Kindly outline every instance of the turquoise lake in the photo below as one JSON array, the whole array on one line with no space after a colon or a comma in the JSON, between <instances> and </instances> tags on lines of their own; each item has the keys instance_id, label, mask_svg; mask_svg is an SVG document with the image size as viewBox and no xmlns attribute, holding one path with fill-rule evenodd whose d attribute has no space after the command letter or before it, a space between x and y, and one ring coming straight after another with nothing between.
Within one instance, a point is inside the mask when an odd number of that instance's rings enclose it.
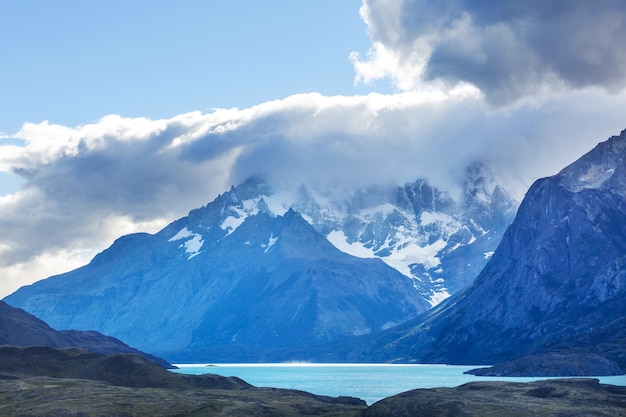
<instances>
[{"instance_id":1,"label":"turquoise lake","mask_svg":"<svg viewBox=\"0 0 626 417\"><path fill-rule=\"evenodd\" d=\"M180 368L173 371L188 374L203 374L210 373L225 376L236 376L257 387L269 387L295 389L328 396L351 396L363 399L370 405L379 400L406 391L418 388L453 387L472 381L498 380L503 381L527 382L546 378L515 378L481 377L463 374L467 370L473 369L478 366L419 365L383 364L305 364L296 364L176 364ZM602 383L626 386L626 376L614 376L612 377L598 377Z\"/></svg>"}]
</instances>

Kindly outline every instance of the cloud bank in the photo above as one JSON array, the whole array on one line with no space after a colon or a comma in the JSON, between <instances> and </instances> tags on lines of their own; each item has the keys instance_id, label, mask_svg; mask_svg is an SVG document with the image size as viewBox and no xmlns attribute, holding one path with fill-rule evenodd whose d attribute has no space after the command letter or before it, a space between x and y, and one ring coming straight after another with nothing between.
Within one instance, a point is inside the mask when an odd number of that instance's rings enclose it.
<instances>
[{"instance_id":1,"label":"cloud bank","mask_svg":"<svg viewBox=\"0 0 626 417\"><path fill-rule=\"evenodd\" d=\"M326 97L315 93L298 95L241 110L219 110L206 114L195 112L164 120L107 116L91 124L74 127L54 125L47 122L25 124L17 135L25 144L0 146L0 169L21 175L25 183L21 192L0 198L0 227L3 231L0 256L6 290L82 264L122 234L138 231L156 231L167 223L212 200L219 193L255 174L276 182L327 182L339 180L356 185L375 183L403 183L423 176L453 192L466 165L477 158L488 161L520 197L534 178L552 174L610 135L619 132L621 120L610 109L626 105L625 98L588 95L571 96L569 102L557 102L511 111L494 111L470 90L459 90L449 93L411 93L349 97Z\"/></svg>"},{"instance_id":2,"label":"cloud bank","mask_svg":"<svg viewBox=\"0 0 626 417\"><path fill-rule=\"evenodd\" d=\"M111 115L81 126L62 126L45 122L24 124L18 133L0 136L0 170L22 178L22 190L0 198L0 297L23 285L80 266L123 234L141 231L153 232L192 209L208 203L220 193L256 174L276 183L335 182L339 180L356 186L374 183L400 184L423 177L454 194L466 165L478 159L488 162L504 183L520 198L534 179L553 174L608 137L626 128L625 57L624 9L616 1L513 2L364 0L361 12L373 42L367 59L351 55L359 81L389 77L402 92L361 96L324 96L314 93L301 94L243 109L217 109L208 113L194 112L159 120Z\"/></svg>"}]
</instances>

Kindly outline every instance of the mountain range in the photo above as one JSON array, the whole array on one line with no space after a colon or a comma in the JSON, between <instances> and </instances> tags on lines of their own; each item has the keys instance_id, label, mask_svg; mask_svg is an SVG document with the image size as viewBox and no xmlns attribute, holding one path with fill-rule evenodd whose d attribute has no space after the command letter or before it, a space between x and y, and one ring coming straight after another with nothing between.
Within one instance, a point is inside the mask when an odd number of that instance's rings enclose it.
<instances>
[{"instance_id":1,"label":"mountain range","mask_svg":"<svg viewBox=\"0 0 626 417\"><path fill-rule=\"evenodd\" d=\"M340 187L330 190L305 185L289 190L275 190L259 178L249 180L153 235L139 234L122 237L82 268L22 288L5 299L60 328L93 329L118 337L137 347L176 361L278 361L291 360L475 364L514 363L508 369L531 366L531 375L544 372L589 374L599 369L607 373L623 373L626 369L626 178L626 131L604 142L554 176L538 180L531 186L513 219L516 203L480 162L467 168L462 195L456 200L422 179L402 187L378 186L347 192Z\"/></svg>"},{"instance_id":2,"label":"mountain range","mask_svg":"<svg viewBox=\"0 0 626 417\"><path fill-rule=\"evenodd\" d=\"M293 189L273 189L260 178L253 178L152 235L136 234L122 237L82 268L26 286L6 298L7 302L25 309L58 329L96 330L117 337L140 349L178 361L253 361L306 359L306 349L362 335L374 334L411 319L470 283L472 275L487 263L517 204L495 180L486 165L478 163L468 168L459 202L422 180L403 186L377 186L344 193L303 184Z\"/></svg>"}]
</instances>

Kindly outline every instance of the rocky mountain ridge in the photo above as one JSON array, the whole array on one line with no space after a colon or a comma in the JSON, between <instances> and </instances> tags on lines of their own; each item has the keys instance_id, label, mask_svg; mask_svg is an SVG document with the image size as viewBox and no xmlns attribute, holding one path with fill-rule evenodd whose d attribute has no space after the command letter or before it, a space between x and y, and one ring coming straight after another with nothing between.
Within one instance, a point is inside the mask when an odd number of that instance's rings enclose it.
<instances>
[{"instance_id":1,"label":"rocky mountain ridge","mask_svg":"<svg viewBox=\"0 0 626 417\"><path fill-rule=\"evenodd\" d=\"M277 214L292 207L339 249L358 257L378 257L411 279L423 298L434 305L471 284L496 248L504 231L512 220L519 203L501 186L488 166L480 161L468 166L460 183L462 190L460 197L456 198L432 185L424 178L400 187L379 185L353 190L339 188L341 192L304 184L294 192L274 196L269 189L261 203L272 202L266 206L270 213Z\"/></svg>"}]
</instances>

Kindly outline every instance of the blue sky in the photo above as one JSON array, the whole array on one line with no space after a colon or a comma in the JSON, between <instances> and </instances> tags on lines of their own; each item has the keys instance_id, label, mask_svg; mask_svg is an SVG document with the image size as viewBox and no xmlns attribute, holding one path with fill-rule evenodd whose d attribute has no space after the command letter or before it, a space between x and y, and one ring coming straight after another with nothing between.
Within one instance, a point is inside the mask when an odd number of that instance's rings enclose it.
<instances>
[{"instance_id":1,"label":"blue sky","mask_svg":"<svg viewBox=\"0 0 626 417\"><path fill-rule=\"evenodd\" d=\"M14 135L25 121L38 122L45 120L66 125L85 124L112 113L133 117L166 118L190 111L222 107L245 107L303 92L316 91L326 95L364 93L372 90L371 86L354 85L354 71L348 55L353 51L367 52L369 44L366 28L359 15L360 2L356 0L302 2L237 0L227 1L182 0L178 1L123 1L91 2L67 0L52 2L45 0L3 1L0 5L0 53L3 63L0 93L3 98L0 113L0 131Z\"/></svg>"},{"instance_id":2,"label":"blue sky","mask_svg":"<svg viewBox=\"0 0 626 417\"><path fill-rule=\"evenodd\" d=\"M626 10L623 0L581 0L476 2L471 0L354 0L303 2L235 0L231 1L153 1L12 0L0 2L0 297L24 284L81 266L123 234L141 231L153 232L251 175L262 175L271 180L331 182L340 179L350 184L401 183L423 177L454 194L466 164L482 159L496 171L504 185L521 198L529 185L540 176L553 175L598 143L626 128Z\"/></svg>"}]
</instances>

